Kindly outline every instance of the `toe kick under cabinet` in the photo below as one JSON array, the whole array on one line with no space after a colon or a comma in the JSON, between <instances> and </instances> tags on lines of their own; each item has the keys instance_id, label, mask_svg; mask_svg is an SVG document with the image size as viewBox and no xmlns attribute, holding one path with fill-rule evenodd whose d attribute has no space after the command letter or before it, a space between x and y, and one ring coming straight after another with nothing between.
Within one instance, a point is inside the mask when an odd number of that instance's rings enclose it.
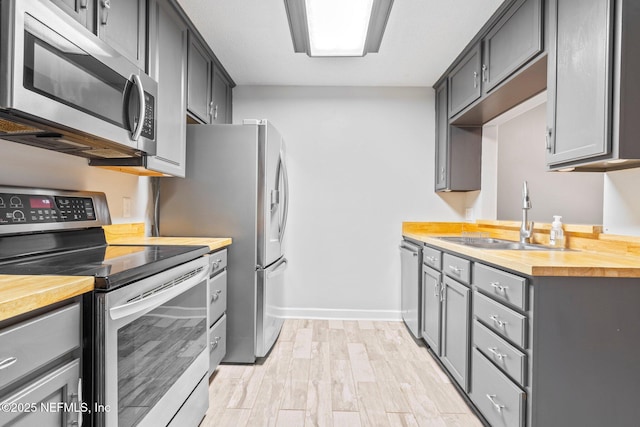
<instances>
[{"instance_id":1,"label":"toe kick under cabinet","mask_svg":"<svg viewBox=\"0 0 640 427\"><path fill-rule=\"evenodd\" d=\"M210 275L208 287L208 291L209 307L208 312L210 364L209 375L212 375L218 365L226 354L226 320L227 298L227 250L225 249L210 254Z\"/></svg>"},{"instance_id":2,"label":"toe kick under cabinet","mask_svg":"<svg viewBox=\"0 0 640 427\"><path fill-rule=\"evenodd\" d=\"M423 281L423 318L430 332L423 335L428 345L473 404L489 425L499 427L632 426L640 419L640 338L640 278L555 276L530 276L476 259L426 246L438 255L436 265L424 264L423 271L427 280Z\"/></svg>"}]
</instances>

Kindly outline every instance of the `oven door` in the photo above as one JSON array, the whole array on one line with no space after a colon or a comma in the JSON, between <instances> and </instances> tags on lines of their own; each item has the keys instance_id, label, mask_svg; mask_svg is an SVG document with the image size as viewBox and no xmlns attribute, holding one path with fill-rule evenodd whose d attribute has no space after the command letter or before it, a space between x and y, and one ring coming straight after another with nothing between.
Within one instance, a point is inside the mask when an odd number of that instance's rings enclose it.
<instances>
[{"instance_id":1,"label":"oven door","mask_svg":"<svg viewBox=\"0 0 640 427\"><path fill-rule=\"evenodd\" d=\"M0 74L2 81L0 87L0 103L2 109L9 110L11 114L55 127L60 124L65 129L75 130L117 143L130 149L155 154L155 102L157 95L157 83L116 51L66 14L60 13L52 3L34 0L14 0L1 2L1 47Z\"/></svg>"},{"instance_id":2,"label":"oven door","mask_svg":"<svg viewBox=\"0 0 640 427\"><path fill-rule=\"evenodd\" d=\"M195 388L208 372L208 364L206 304L208 261L203 257L137 282L97 296L98 343L95 420L98 426L118 427L167 425L192 393L207 393L206 388ZM204 407L192 408L204 416L208 399L204 398L188 399Z\"/></svg>"}]
</instances>

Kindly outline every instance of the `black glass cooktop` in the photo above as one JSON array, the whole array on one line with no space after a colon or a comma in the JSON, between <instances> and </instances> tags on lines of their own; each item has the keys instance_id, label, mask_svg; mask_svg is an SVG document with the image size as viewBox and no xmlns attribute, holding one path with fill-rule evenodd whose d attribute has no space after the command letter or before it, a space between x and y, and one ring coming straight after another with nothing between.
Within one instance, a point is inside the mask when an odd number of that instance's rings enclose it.
<instances>
[{"instance_id":1,"label":"black glass cooktop","mask_svg":"<svg viewBox=\"0 0 640 427\"><path fill-rule=\"evenodd\" d=\"M145 246L115 245L106 245L91 248L87 248L46 255L35 256L0 264L0 274L33 275L95 276L96 280L95 284L96 290L111 290L144 278L197 258L208 252L209 248L205 246L187 246L167 245Z\"/></svg>"}]
</instances>

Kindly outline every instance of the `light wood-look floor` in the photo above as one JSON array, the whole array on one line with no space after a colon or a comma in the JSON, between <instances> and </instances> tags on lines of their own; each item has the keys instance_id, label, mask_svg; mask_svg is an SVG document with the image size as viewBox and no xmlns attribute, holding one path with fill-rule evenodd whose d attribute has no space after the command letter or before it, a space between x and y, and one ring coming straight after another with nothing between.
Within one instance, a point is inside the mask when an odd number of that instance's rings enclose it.
<instances>
[{"instance_id":1,"label":"light wood-look floor","mask_svg":"<svg viewBox=\"0 0 640 427\"><path fill-rule=\"evenodd\" d=\"M418 426L441 427L481 427L482 425L463 400L423 344L416 344L402 322L303 320L286 320L277 342L269 356L255 365L220 365L209 385L210 407L200 427L248 426L303 427L319 426L348 427L373 427Z\"/></svg>"}]
</instances>

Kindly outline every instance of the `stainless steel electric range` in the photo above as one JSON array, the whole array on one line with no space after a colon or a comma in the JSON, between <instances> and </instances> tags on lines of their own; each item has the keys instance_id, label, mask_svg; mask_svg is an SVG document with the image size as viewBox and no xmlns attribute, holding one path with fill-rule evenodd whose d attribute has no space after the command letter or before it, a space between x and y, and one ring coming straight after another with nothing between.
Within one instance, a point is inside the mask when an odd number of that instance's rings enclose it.
<instances>
[{"instance_id":1,"label":"stainless steel electric range","mask_svg":"<svg viewBox=\"0 0 640 427\"><path fill-rule=\"evenodd\" d=\"M105 195L101 193L13 187L0 187L0 274L84 276L95 276L95 291L83 299L84 320L92 323L84 339L83 363L84 387L85 402L89 408L99 407L112 409L84 415L85 424L111 427L177 425L181 426L198 425L208 406L207 378L208 364L206 308L206 290L209 265L205 255L210 249L204 246L148 246L108 245L102 227L111 223Z\"/></svg>"}]
</instances>

